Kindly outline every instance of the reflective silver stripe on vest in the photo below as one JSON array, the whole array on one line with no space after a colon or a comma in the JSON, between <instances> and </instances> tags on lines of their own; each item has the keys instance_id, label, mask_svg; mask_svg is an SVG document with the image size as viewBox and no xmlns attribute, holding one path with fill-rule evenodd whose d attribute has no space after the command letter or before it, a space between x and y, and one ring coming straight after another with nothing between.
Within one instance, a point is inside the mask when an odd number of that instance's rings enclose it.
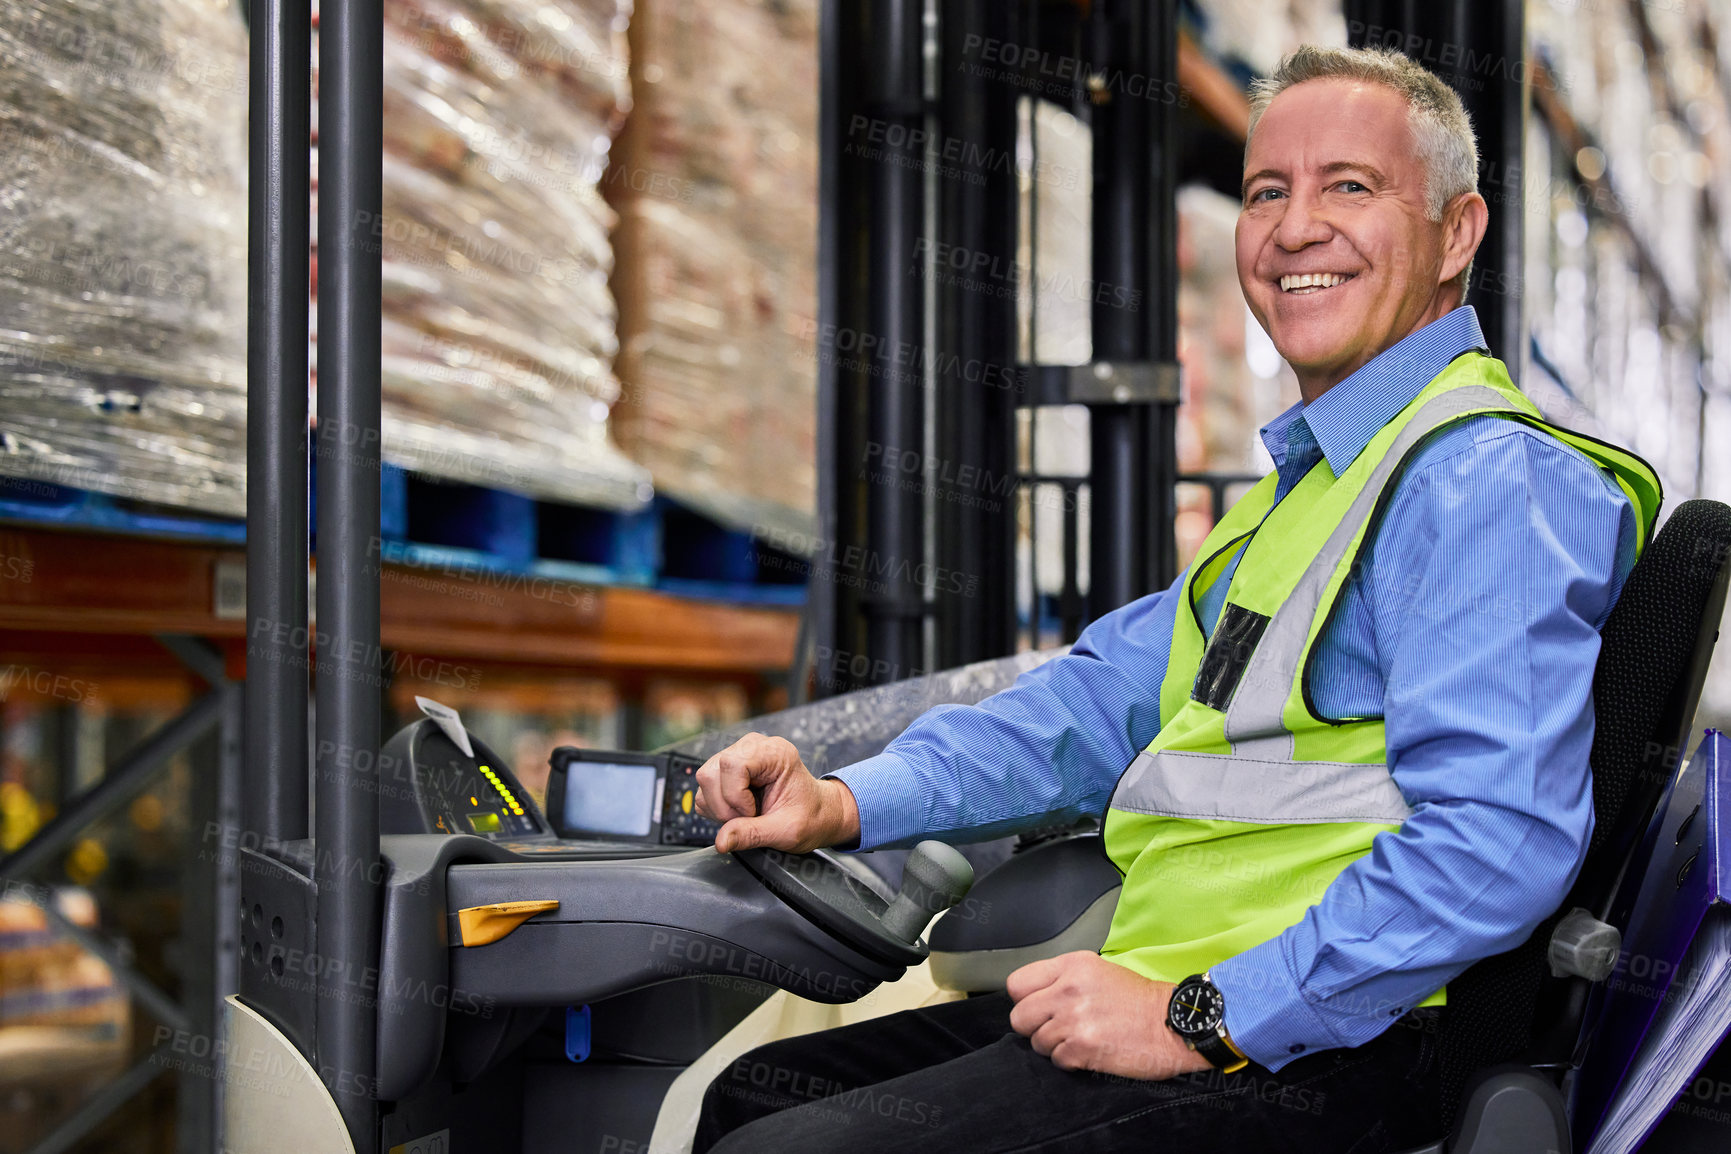
<instances>
[{"instance_id":1,"label":"reflective silver stripe on vest","mask_svg":"<svg viewBox=\"0 0 1731 1154\"><path fill-rule=\"evenodd\" d=\"M1149 815L1263 824L1304 824L1342 822L1402 823L1412 813L1384 763L1294 761L1294 742L1283 721L1284 707L1297 678L1308 635L1332 576L1369 518L1385 485L1412 447L1447 422L1474 410L1514 411L1502 393L1477 385L1450 390L1426 403L1400 431L1371 472L1363 488L1285 601L1278 607L1248 663L1225 713L1224 730L1233 752L1218 754L1167 750L1141 753L1121 778L1110 802L1111 809Z\"/></svg>"},{"instance_id":2,"label":"reflective silver stripe on vest","mask_svg":"<svg viewBox=\"0 0 1731 1154\"><path fill-rule=\"evenodd\" d=\"M1180 818L1216 820L1261 824L1302 824L1344 822L1402 823L1413 813L1382 763L1311 762L1251 756L1166 751L1140 754L1126 772L1110 804L1119 811Z\"/></svg>"},{"instance_id":3,"label":"reflective silver stripe on vest","mask_svg":"<svg viewBox=\"0 0 1731 1154\"><path fill-rule=\"evenodd\" d=\"M1508 400L1494 389L1476 385L1450 390L1428 401L1401 430L1372 471L1366 483L1294 589L1276 611L1245 668L1225 717L1225 734L1235 747L1245 738L1285 735L1290 758L1291 741L1283 726L1283 709L1299 670L1309 632L1329 583L1360 529L1367 522L1387 481L1413 446L1447 422L1474 409L1511 410Z\"/></svg>"}]
</instances>

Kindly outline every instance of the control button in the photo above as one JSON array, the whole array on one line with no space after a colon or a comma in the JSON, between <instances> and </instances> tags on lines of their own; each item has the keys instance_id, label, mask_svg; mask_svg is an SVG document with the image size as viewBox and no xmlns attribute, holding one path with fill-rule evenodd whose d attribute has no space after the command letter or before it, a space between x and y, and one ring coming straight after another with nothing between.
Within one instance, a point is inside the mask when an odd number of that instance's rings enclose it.
<instances>
[{"instance_id":1,"label":"control button","mask_svg":"<svg viewBox=\"0 0 1731 1154\"><path fill-rule=\"evenodd\" d=\"M521 901L495 903L458 910L459 944L465 947L473 947L492 943L508 935L526 920L538 914L558 910L559 902L555 899L534 899Z\"/></svg>"},{"instance_id":2,"label":"control button","mask_svg":"<svg viewBox=\"0 0 1731 1154\"><path fill-rule=\"evenodd\" d=\"M687 791L682 794L680 801L682 812L688 815L693 812L694 795L691 791Z\"/></svg>"}]
</instances>

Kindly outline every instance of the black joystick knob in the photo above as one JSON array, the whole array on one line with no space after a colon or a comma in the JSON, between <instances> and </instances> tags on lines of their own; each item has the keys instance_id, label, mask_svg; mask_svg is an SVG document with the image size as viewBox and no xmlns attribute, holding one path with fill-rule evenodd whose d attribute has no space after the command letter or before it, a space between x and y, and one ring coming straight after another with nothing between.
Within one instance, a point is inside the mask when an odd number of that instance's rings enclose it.
<instances>
[{"instance_id":1,"label":"black joystick knob","mask_svg":"<svg viewBox=\"0 0 1731 1154\"><path fill-rule=\"evenodd\" d=\"M967 893L973 882L974 874L971 864L954 848L942 842L927 840L916 844L907 860L898 894L881 916L881 924L890 935L910 943L917 942L928 924L938 914L956 905Z\"/></svg>"}]
</instances>

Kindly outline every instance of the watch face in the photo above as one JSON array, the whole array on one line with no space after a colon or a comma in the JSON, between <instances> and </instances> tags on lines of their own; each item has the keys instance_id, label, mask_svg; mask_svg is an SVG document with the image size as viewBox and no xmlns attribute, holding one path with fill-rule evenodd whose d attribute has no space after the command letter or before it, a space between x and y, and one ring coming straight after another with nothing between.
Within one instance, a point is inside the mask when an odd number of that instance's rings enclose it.
<instances>
[{"instance_id":1,"label":"watch face","mask_svg":"<svg viewBox=\"0 0 1731 1154\"><path fill-rule=\"evenodd\" d=\"M1169 1022L1180 1035L1191 1038L1216 1032L1224 1019L1224 1000L1220 991L1211 982L1197 981L1180 985L1173 993L1169 1009Z\"/></svg>"}]
</instances>

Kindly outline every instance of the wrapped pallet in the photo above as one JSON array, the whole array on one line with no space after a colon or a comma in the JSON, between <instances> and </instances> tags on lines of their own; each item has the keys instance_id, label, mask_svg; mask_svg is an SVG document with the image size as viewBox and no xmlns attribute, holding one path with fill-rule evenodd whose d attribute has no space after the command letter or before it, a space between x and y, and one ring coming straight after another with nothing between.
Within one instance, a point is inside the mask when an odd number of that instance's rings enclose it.
<instances>
[{"instance_id":1,"label":"wrapped pallet","mask_svg":"<svg viewBox=\"0 0 1731 1154\"><path fill-rule=\"evenodd\" d=\"M634 108L605 178L605 189L621 220L614 238L620 264L613 283L620 300L620 375L626 389L614 421L621 447L650 470L657 488L741 528L772 527L807 535L814 527L816 463L817 5L814 0L639 0L630 27Z\"/></svg>"},{"instance_id":2,"label":"wrapped pallet","mask_svg":"<svg viewBox=\"0 0 1731 1154\"><path fill-rule=\"evenodd\" d=\"M44 481L236 516L244 514L246 285L246 33L230 0L0 0L0 319L0 494L50 492Z\"/></svg>"},{"instance_id":3,"label":"wrapped pallet","mask_svg":"<svg viewBox=\"0 0 1731 1154\"><path fill-rule=\"evenodd\" d=\"M615 0L387 0L384 56L383 285L383 453L386 460L434 476L590 505L630 509L649 499L648 474L619 453L608 440L608 412L620 389L612 371L616 316L610 289L612 213L597 191L612 136L629 104L623 31L629 8Z\"/></svg>"},{"instance_id":4,"label":"wrapped pallet","mask_svg":"<svg viewBox=\"0 0 1731 1154\"><path fill-rule=\"evenodd\" d=\"M0 317L0 476L34 494L47 482L238 517L245 512L247 34L232 0L0 0L0 198ZM610 367L617 343L610 290L612 213L597 192L611 138L628 103L623 32L629 8L618 0L393 0L387 5L384 212L377 231L384 249L384 459L437 476L624 509L648 500L648 475L607 442L607 412L619 389Z\"/></svg>"}]
</instances>

